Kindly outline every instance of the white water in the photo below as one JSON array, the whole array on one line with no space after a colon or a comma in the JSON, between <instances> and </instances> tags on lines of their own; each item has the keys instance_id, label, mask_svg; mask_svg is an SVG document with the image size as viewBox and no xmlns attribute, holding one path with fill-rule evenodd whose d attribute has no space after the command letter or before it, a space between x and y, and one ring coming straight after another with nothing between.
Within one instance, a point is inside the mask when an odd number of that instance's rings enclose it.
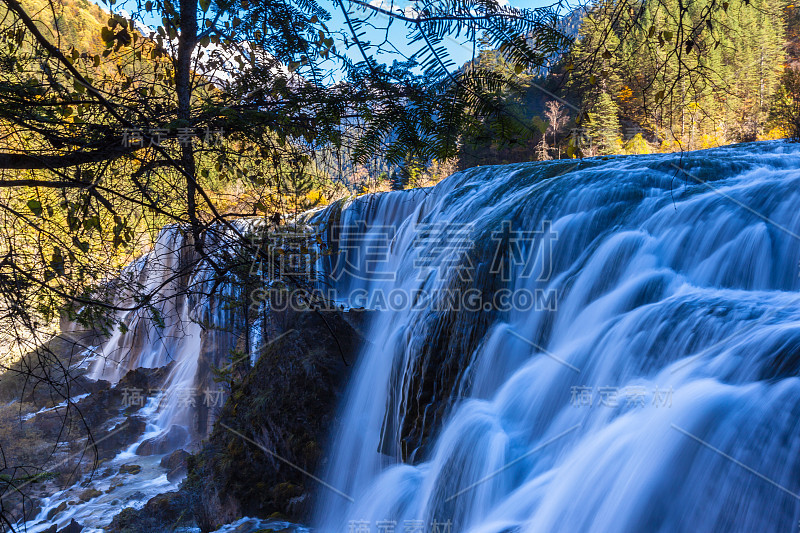
<instances>
[{"instance_id":1,"label":"white water","mask_svg":"<svg viewBox=\"0 0 800 533\"><path fill-rule=\"evenodd\" d=\"M152 307L119 312L117 318L126 328L117 328L101 347L89 349L95 355L88 376L116 383L129 371L138 368L157 368L174 363L164 383L158 390L140 391L147 403L134 414L144 417L147 424L144 433L139 439L71 487L52 495L44 501L38 516L27 524L28 531L43 531L55 523L60 529L74 519L90 531L101 531L119 511L126 507L140 508L155 495L177 489L180 480L168 481L166 470L158 464L166 454L138 456L135 451L143 441L165 435L173 425L183 426L191 439L176 448L193 449L210 428L198 423L198 407L207 400L212 419L226 397L215 390L209 398L205 396L206 388L218 388L210 378L209 369L199 368L201 355L205 353L209 364L221 365L227 361L234 344L235 315L221 298L234 296L234 286L224 283L216 288L215 297L208 297L214 278L213 270L205 263L196 261L193 246L182 230L170 225L162 230L152 251L125 268L118 285L117 304L121 307L135 307L137 294L152 294ZM124 422L123 416L111 420L111 427L92 428L96 441L105 438ZM230 232L225 231L209 236L215 240L206 246L213 253L226 247ZM100 490L102 495L82 503L77 496L88 488ZM137 464L143 468L135 475L116 473L123 464ZM70 502L68 508L47 521L47 514L63 502ZM253 220L236 222L240 231L252 231ZM132 391L121 390L123 397ZM140 405L136 399L131 405Z\"/></svg>"},{"instance_id":2,"label":"white water","mask_svg":"<svg viewBox=\"0 0 800 533\"><path fill-rule=\"evenodd\" d=\"M800 295L800 148L775 141L686 154L555 162L480 168L457 174L426 193L391 193L350 203L342 214L342 222L367 221L368 236L343 231L338 247L366 247L387 225L396 228L388 260L378 268L359 255L359 272L397 272L396 281L347 275L335 285L349 305L381 306L376 294L394 289L435 291L445 287L476 288L490 296L501 289L557 291L556 308L482 313L395 309L381 313L371 325L370 346L361 354L334 438L331 465L322 476L336 491L320 486L314 527L318 532L379 531L393 523L396 531L434 531L433 522L450 523L453 532L796 531L800 513ZM550 257L545 239L529 240L525 249L535 268L528 278L517 264L506 284L489 272L503 220L520 230L537 231L548 221L557 234ZM436 244L419 237L425 224L467 228L469 246L450 246L444 254L431 254ZM472 281L459 284L454 258L475 267ZM601 389L611 397L616 389L618 405L597 405ZM592 406L579 404L580 390L592 391ZM420 265L436 267L419 277ZM419 258L437 255L432 265Z\"/></svg>"},{"instance_id":3,"label":"white water","mask_svg":"<svg viewBox=\"0 0 800 533\"><path fill-rule=\"evenodd\" d=\"M202 345L202 328L198 321L210 313L209 299L192 298L187 287L201 288L206 284L207 270L200 267L190 273L191 280L188 285L181 284L174 276L190 265L180 263L192 255L191 243L186 241L184 232L175 226L169 226L160 233L152 251L126 268L122 287L137 286L137 294L156 294L152 307L120 312L118 319L126 328L117 328L103 346L91 369L90 376L95 379L105 379L115 383L129 371L138 368L155 368L162 367L174 361L175 365L164 386L166 395L157 414L157 426L165 429L174 423L188 426L190 422L190 410L186 401L178 401L177 392L194 388L197 371L197 364ZM119 301L123 306L136 307L130 294L123 294ZM154 313L158 313L161 323L154 319Z\"/></svg>"}]
</instances>

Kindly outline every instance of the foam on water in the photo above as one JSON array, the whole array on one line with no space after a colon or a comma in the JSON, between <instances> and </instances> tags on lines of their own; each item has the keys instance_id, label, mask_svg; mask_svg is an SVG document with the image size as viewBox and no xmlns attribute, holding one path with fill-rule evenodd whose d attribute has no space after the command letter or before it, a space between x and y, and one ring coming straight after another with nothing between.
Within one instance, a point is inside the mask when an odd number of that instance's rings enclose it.
<instances>
[{"instance_id":1,"label":"foam on water","mask_svg":"<svg viewBox=\"0 0 800 533\"><path fill-rule=\"evenodd\" d=\"M479 168L455 174L430 191L388 194L349 203L339 215L329 210L317 216L363 222L367 235L342 229L338 246L370 242L385 225L394 228L388 262L376 271L398 273L391 282L372 276L343 277L337 284L343 301L384 290L476 289L484 296L506 289L557 296L533 309L479 312L393 309L379 314L371 324L370 344L361 355L333 441L330 466L322 477L341 494L321 486L314 527L321 533L347 532L360 524L377 531L380 523L423 525L452 522L452 532L647 531L792 531L800 518L800 295L800 148L772 141L685 154L551 162ZM529 265L514 264L505 280L491 269L505 223L515 231L541 232L522 246ZM434 256L432 241L420 237L436 225L466 229L470 247L452 246ZM465 267L472 267L471 280L458 279ZM558 236L546 242L548 229Z\"/></svg>"}]
</instances>

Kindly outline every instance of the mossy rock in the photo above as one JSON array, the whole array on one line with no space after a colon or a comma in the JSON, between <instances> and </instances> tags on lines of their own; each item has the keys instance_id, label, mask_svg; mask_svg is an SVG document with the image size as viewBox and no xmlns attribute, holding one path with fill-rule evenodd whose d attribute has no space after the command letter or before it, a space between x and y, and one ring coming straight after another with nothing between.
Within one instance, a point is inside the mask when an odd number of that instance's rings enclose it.
<instances>
[{"instance_id":1,"label":"mossy rock","mask_svg":"<svg viewBox=\"0 0 800 533\"><path fill-rule=\"evenodd\" d=\"M89 488L81 493L79 496L79 499L84 502L88 501L97 497L103 495L103 492L99 490L93 488Z\"/></svg>"},{"instance_id":2,"label":"mossy rock","mask_svg":"<svg viewBox=\"0 0 800 533\"><path fill-rule=\"evenodd\" d=\"M47 515L46 518L48 521L52 519L67 508L67 503L63 501L58 505L58 506L50 510Z\"/></svg>"},{"instance_id":3,"label":"mossy rock","mask_svg":"<svg viewBox=\"0 0 800 533\"><path fill-rule=\"evenodd\" d=\"M230 523L242 516L266 518L277 512L292 521L303 522L309 517L312 486L304 474L274 457L280 457L308 472L314 472L324 460L322 442L328 439L330 427L336 424L337 407L344 392L351 368L366 341L346 312L335 311L310 311L273 312L272 319L275 330L264 337L278 340L268 345L242 381L235 384L217 420L245 435L247 440L217 423L202 451L189 460L189 473L182 490L193 495L196 512L203 513L211 508L215 523Z\"/></svg>"},{"instance_id":4,"label":"mossy rock","mask_svg":"<svg viewBox=\"0 0 800 533\"><path fill-rule=\"evenodd\" d=\"M119 474L125 474L136 475L140 473L142 469L141 465L133 464L122 464L119 469Z\"/></svg>"}]
</instances>

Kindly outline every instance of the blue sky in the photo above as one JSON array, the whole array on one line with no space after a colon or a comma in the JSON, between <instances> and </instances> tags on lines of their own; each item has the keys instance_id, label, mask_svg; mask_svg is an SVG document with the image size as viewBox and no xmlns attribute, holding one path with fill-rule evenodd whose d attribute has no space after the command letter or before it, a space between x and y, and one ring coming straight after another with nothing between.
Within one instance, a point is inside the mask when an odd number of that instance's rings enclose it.
<instances>
[{"instance_id":1,"label":"blue sky","mask_svg":"<svg viewBox=\"0 0 800 533\"><path fill-rule=\"evenodd\" d=\"M395 21L392 25L389 35L390 42L404 54L410 55L414 50L409 44L409 40L407 36L408 28L399 21ZM452 39L449 39L443 43L446 47L449 55L456 65L461 65L470 59L472 54L472 46ZM327 8L333 18L330 25L331 29L344 26L345 22L340 10L334 2L324 0L320 3ZM555 0L511 0L511 6L522 8L533 8L552 5ZM373 0L373 3L383 2L385 8L393 2L395 11L410 6L412 2L401 0ZM367 32L366 37L376 42L383 40L384 33L377 31ZM374 18L376 25L385 24L389 18L379 15Z\"/></svg>"},{"instance_id":2,"label":"blue sky","mask_svg":"<svg viewBox=\"0 0 800 533\"><path fill-rule=\"evenodd\" d=\"M408 28L399 21L394 21L388 35L389 40L402 54L411 55L416 48L410 45L407 35ZM472 46L449 38L444 43L450 58L456 66L460 66L471 58L472 52ZM332 31L345 27L345 21L338 5L332 0L320 0L320 4L332 15L332 19L327 24ZM555 0L509 0L512 6L522 8L533 8L552 5ZM119 0L113 7L115 12L130 12L136 4L135 0ZM374 4L381 1L386 8L393 2L394 10L402 9L409 6L413 3L406 0L372 0ZM383 41L385 32L378 29L366 29L365 39L375 42ZM389 62L393 59L401 59L402 55L382 54L375 58L382 62ZM376 26L385 26L389 18L383 15L375 15L372 20ZM153 28L160 24L160 20L154 16L148 16L143 22ZM361 59L360 54L354 46L347 51L348 56L357 61ZM109 7L103 4L101 0L96 0L105 10ZM337 42L337 48L341 50L341 46Z\"/></svg>"}]
</instances>

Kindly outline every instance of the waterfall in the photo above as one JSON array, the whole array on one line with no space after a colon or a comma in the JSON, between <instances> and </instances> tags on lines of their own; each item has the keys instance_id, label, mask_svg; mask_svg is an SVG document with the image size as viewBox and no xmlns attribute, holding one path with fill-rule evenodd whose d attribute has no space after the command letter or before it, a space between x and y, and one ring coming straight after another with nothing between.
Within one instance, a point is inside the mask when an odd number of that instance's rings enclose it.
<instances>
[{"instance_id":1,"label":"waterfall","mask_svg":"<svg viewBox=\"0 0 800 533\"><path fill-rule=\"evenodd\" d=\"M323 473L314 525L319 533L381 531L470 532L631 531L793 531L800 520L800 296L800 148L780 141L677 154L544 162L472 169L453 175L432 189L360 198L315 214L338 252L319 261L343 306L378 309L342 408L342 423L333 431L330 464Z\"/></svg>"},{"instance_id":2,"label":"waterfall","mask_svg":"<svg viewBox=\"0 0 800 533\"><path fill-rule=\"evenodd\" d=\"M158 368L174 362L174 367L162 392L173 397L166 398L153 421L159 429L166 429L173 423L190 425L188 402L178 402L174 392L195 387L198 359L201 349L202 328L197 322L199 315L208 314L209 300L204 301L204 307L199 309L187 288L204 279L194 279L189 283L182 283L175 275L187 270L187 264L191 259L193 248L185 238L184 231L177 226L168 226L161 231L151 251L124 269L119 283L123 291L117 302L133 309L120 312L116 318L123 327L116 327L111 336L102 346L90 369L90 376L95 379L103 379L115 383L128 372L137 368ZM154 295L154 304L149 307L138 307L134 298L137 294ZM203 269L183 275L194 278L207 275Z\"/></svg>"},{"instance_id":3,"label":"waterfall","mask_svg":"<svg viewBox=\"0 0 800 533\"><path fill-rule=\"evenodd\" d=\"M152 390L132 389L113 390L113 395L122 396L123 408L127 406L146 423L143 433L131 444L119 450L115 457L103 463L102 472L90 473L73 485L44 499L37 517L26 524L27 531L45 531L55 522L61 529L74 519L90 531L101 531L123 507L140 507L155 495L177 489L182 478L170 478L158 462L176 449L196 450L200 440L206 437L227 396L225 386L214 382L211 368L228 364L233 350L245 335L259 334L258 325L242 323L242 313L230 304L241 299L241 285L219 276L206 259L200 258L187 231L173 224L162 229L151 251L125 267L119 278L109 281L117 306L123 309L115 317L117 324L101 346L89 348L89 377L116 384L132 370L168 368L162 386ZM237 250L239 236L224 228L211 228L206 237L205 250L213 260L226 261L221 255ZM101 427L91 428L99 441L112 436L131 422L121 411ZM262 220L241 220L233 223L239 234L257 231ZM142 468L140 472L121 481L117 471L130 463ZM98 490L103 494L83 503L78 499L85 486ZM164 443L144 451L139 446L153 441ZM142 295L149 295L148 305L142 305Z\"/></svg>"}]
</instances>

